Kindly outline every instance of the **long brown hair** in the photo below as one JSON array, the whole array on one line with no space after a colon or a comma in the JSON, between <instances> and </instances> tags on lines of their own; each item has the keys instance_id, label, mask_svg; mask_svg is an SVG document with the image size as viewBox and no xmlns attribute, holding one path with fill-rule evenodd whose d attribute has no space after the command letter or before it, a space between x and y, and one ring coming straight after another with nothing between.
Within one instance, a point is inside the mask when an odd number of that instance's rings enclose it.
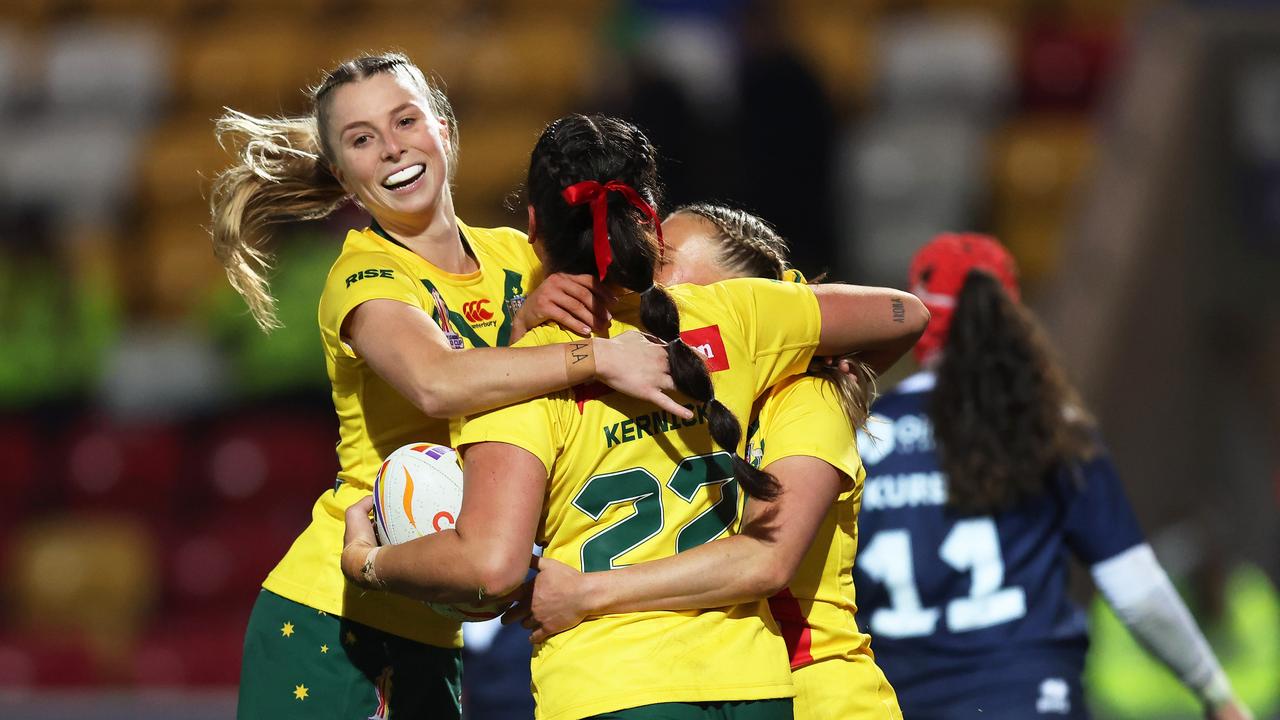
<instances>
[{"instance_id":1,"label":"long brown hair","mask_svg":"<svg viewBox=\"0 0 1280 720\"><path fill-rule=\"evenodd\" d=\"M458 148L457 123L447 97L402 53L385 53L346 60L326 73L321 83L310 90L311 114L300 117L255 117L229 108L215 121L215 132L220 144L236 155L237 162L216 176L210 197L213 249L234 289L243 296L256 322L265 332L280 327L267 277L273 258L266 246L268 226L278 223L319 219L328 216L350 197L331 171L334 155L327 142L331 93L338 87L384 73L402 74L424 93L434 114L447 125L449 133L448 164L450 181L456 164Z\"/></svg>"},{"instance_id":2,"label":"long brown hair","mask_svg":"<svg viewBox=\"0 0 1280 720\"><path fill-rule=\"evenodd\" d=\"M1097 452L1093 420L1056 362L1037 321L1024 307L1010 298L998 280L985 271L974 269L967 274L959 294L937 372L937 382L928 407L941 466L948 478L949 506L962 513L981 514L1005 510L1041 493L1051 475L1065 463L1087 459Z\"/></svg>"},{"instance_id":3,"label":"long brown hair","mask_svg":"<svg viewBox=\"0 0 1280 720\"><path fill-rule=\"evenodd\" d=\"M672 213L689 213L705 219L715 227L719 253L718 260L719 266L739 277L758 277L784 281L792 269L789 263L789 248L787 242L767 221L745 210L708 203L695 203L680 206ZM820 362L811 367L810 374L826 379L831 383L843 408L854 428L865 427L875 395L875 374L870 367L853 356L833 358L831 364ZM842 371L839 366L841 360L847 361L852 374Z\"/></svg>"}]
</instances>

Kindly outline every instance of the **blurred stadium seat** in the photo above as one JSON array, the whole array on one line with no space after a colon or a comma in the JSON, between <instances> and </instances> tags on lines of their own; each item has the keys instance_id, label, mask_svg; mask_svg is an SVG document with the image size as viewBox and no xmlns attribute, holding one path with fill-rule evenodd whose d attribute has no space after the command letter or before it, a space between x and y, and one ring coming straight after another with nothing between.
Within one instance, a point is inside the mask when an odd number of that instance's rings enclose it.
<instances>
[{"instance_id":1,"label":"blurred stadium seat","mask_svg":"<svg viewBox=\"0 0 1280 720\"><path fill-rule=\"evenodd\" d=\"M442 35L435 32L436 23L415 23L393 13L373 12L352 17L348 22L328 26L318 34L310 67L303 79L308 83L318 83L324 72L343 60L363 54L393 50L402 51L414 59L428 76L435 74L449 80L451 86L454 80L453 70L467 61L465 48L456 47L450 38L462 34L461 31Z\"/></svg>"},{"instance_id":2,"label":"blurred stadium seat","mask_svg":"<svg viewBox=\"0 0 1280 720\"><path fill-rule=\"evenodd\" d=\"M461 141L459 163L454 198L460 216L477 219L469 221L479 225L511 225L523 229L528 218L513 216L502 208L501 199L518 189L527 172L529 152L546 122L546 116L540 113L525 113L522 108L514 112L467 114L459 119Z\"/></svg>"},{"instance_id":3,"label":"blurred stadium seat","mask_svg":"<svg viewBox=\"0 0 1280 720\"><path fill-rule=\"evenodd\" d=\"M0 634L0 689L25 689L35 687L61 687L68 688L90 686L100 681L97 663L87 644L80 638L62 633L38 633Z\"/></svg>"},{"instance_id":4,"label":"blurred stadium seat","mask_svg":"<svg viewBox=\"0 0 1280 720\"><path fill-rule=\"evenodd\" d=\"M152 422L141 424L122 424L100 420L87 422L71 430L59 445L63 450L58 459L66 465L58 470L65 473L67 501L71 508L97 510L108 509L142 517L159 518L167 516L173 507L176 488L184 479L184 440L178 427Z\"/></svg>"},{"instance_id":5,"label":"blurred stadium seat","mask_svg":"<svg viewBox=\"0 0 1280 720\"><path fill-rule=\"evenodd\" d=\"M48 460L39 444L40 440L31 424L14 419L0 421L0 458L4 458L4 470L0 475L0 494L8 500L0 505L0 525L7 528L17 518L27 516L32 510L32 504L41 481L48 482L48 478L41 473L42 463Z\"/></svg>"},{"instance_id":6,"label":"blurred stadium seat","mask_svg":"<svg viewBox=\"0 0 1280 720\"><path fill-rule=\"evenodd\" d=\"M338 469L335 449L337 440L336 425L330 418L314 414L262 411L228 416L202 434L190 484L184 488L187 508L219 508L218 513L229 516L239 514L264 514L277 510L290 511L304 519L306 510L322 492L333 489Z\"/></svg>"},{"instance_id":7,"label":"blurred stadium seat","mask_svg":"<svg viewBox=\"0 0 1280 720\"><path fill-rule=\"evenodd\" d=\"M233 163L234 157L220 146L214 134L214 118L206 114L186 114L173 117L148 132L141 144L138 191L138 200L151 211L168 210L177 206L193 213L187 217L187 224L199 225L208 213L207 199L212 180L216 172Z\"/></svg>"},{"instance_id":8,"label":"blurred stadium seat","mask_svg":"<svg viewBox=\"0 0 1280 720\"><path fill-rule=\"evenodd\" d=\"M223 268L213 254L210 235L207 229L210 223L207 205L191 203L165 208L161 206L141 219L136 238L142 256L135 261L139 272L133 281L146 285L146 297L153 303L150 308L154 317L167 318L187 316L198 313L204 309L212 289L224 280ZM191 168L185 168L180 174L195 174ZM189 187L191 183L180 183Z\"/></svg>"},{"instance_id":9,"label":"blurred stadium seat","mask_svg":"<svg viewBox=\"0 0 1280 720\"><path fill-rule=\"evenodd\" d=\"M568 16L556 15L502 18L476 35L468 50L466 63L458 68L458 85L464 86L470 107L483 111L507 111L513 107L545 117L553 116L557 108L566 108L586 93L590 67L584 56L592 55L596 40L592 26Z\"/></svg>"},{"instance_id":10,"label":"blurred stadium seat","mask_svg":"<svg viewBox=\"0 0 1280 720\"><path fill-rule=\"evenodd\" d=\"M153 21L160 20L171 22L179 21L187 14L212 4L209 0L82 0L88 14L96 19L137 18L146 18Z\"/></svg>"},{"instance_id":11,"label":"blurred stadium seat","mask_svg":"<svg viewBox=\"0 0 1280 720\"><path fill-rule=\"evenodd\" d=\"M122 332L118 343L112 347L104 360L98 388L97 402L115 417L126 419L156 419L189 416L209 409L224 401L227 390L225 364L213 347L212 340L196 328L167 323L155 323L146 325L134 325Z\"/></svg>"},{"instance_id":12,"label":"blurred stadium seat","mask_svg":"<svg viewBox=\"0 0 1280 720\"><path fill-rule=\"evenodd\" d=\"M1115 30L1106 25L1064 26L1060 24L1044 24L1024 32L1019 74L1021 102L1026 109L1033 111L1068 111L1083 112L1094 106L1105 89L1116 51Z\"/></svg>"},{"instance_id":13,"label":"blurred stadium seat","mask_svg":"<svg viewBox=\"0 0 1280 720\"><path fill-rule=\"evenodd\" d=\"M269 23L250 17L210 23L193 30L183 39L179 62L177 91L183 95L188 110L213 117L224 106L259 114L297 113L306 110L305 84L314 80L317 48L315 36L305 24L293 22Z\"/></svg>"},{"instance_id":14,"label":"blurred stadium seat","mask_svg":"<svg viewBox=\"0 0 1280 720\"><path fill-rule=\"evenodd\" d=\"M983 180L986 167L986 136L979 125L955 115L923 116L880 116L849 137L842 153L841 182L850 201L845 236L857 238L855 265L872 281L896 284L914 252L932 235L943 230L970 227L984 198Z\"/></svg>"},{"instance_id":15,"label":"blurred stadium seat","mask_svg":"<svg viewBox=\"0 0 1280 720\"><path fill-rule=\"evenodd\" d=\"M101 672L114 677L112 668L131 651L132 642L154 605L159 589L154 539L141 521L130 517L97 513L62 517L33 522L19 528L9 546L10 572L7 581L13 601L11 620L17 636L82 638Z\"/></svg>"},{"instance_id":16,"label":"blurred stadium seat","mask_svg":"<svg viewBox=\"0 0 1280 720\"><path fill-rule=\"evenodd\" d=\"M1081 182L1091 164L1093 150L1092 127L1086 119L1069 116L1027 116L1013 121L999 134L994 143L992 165L992 200L995 232L1017 257L1025 283L1033 284L1044 279L1057 264L1061 235L1077 197Z\"/></svg>"},{"instance_id":17,"label":"blurred stadium seat","mask_svg":"<svg viewBox=\"0 0 1280 720\"><path fill-rule=\"evenodd\" d=\"M247 616L261 584L297 534L307 523L307 507L293 508L296 523L283 522L280 515L251 509L239 510L210 507L217 515L208 521L176 523L163 530L162 539L166 605L171 614Z\"/></svg>"},{"instance_id":18,"label":"blurred stadium seat","mask_svg":"<svg viewBox=\"0 0 1280 720\"><path fill-rule=\"evenodd\" d=\"M43 93L52 113L63 116L104 115L134 122L146 122L159 110L169 93L170 47L161 27L153 22L86 22L58 26L47 38Z\"/></svg>"},{"instance_id":19,"label":"blurred stadium seat","mask_svg":"<svg viewBox=\"0 0 1280 720\"><path fill-rule=\"evenodd\" d=\"M248 606L235 612L220 612L211 616L203 615L166 617L141 638L129 668L131 681L139 685L168 687L183 686L234 686L239 680L244 631L248 620Z\"/></svg>"},{"instance_id":20,"label":"blurred stadium seat","mask_svg":"<svg viewBox=\"0 0 1280 720\"><path fill-rule=\"evenodd\" d=\"M8 112L29 89L30 79L27 74L30 70L27 66L28 49L25 39L17 26L10 24L0 24L0 113Z\"/></svg>"},{"instance_id":21,"label":"blurred stadium seat","mask_svg":"<svg viewBox=\"0 0 1280 720\"><path fill-rule=\"evenodd\" d=\"M9 203L56 213L59 217L104 221L114 218L132 188L136 162L136 127L123 121L86 115L81 117L54 118L50 117L28 118L18 127L9 129L5 145L6 161L0 169L0 188Z\"/></svg>"},{"instance_id":22,"label":"blurred stadium seat","mask_svg":"<svg viewBox=\"0 0 1280 720\"><path fill-rule=\"evenodd\" d=\"M852 4L840 3L803 2L789 4L787 16L788 27L794 47L802 53L821 78L837 110L848 111L866 103L872 90L879 22L874 15Z\"/></svg>"},{"instance_id":23,"label":"blurred stadium seat","mask_svg":"<svg viewBox=\"0 0 1280 720\"><path fill-rule=\"evenodd\" d=\"M1013 42L1008 29L992 15L971 14L939 17L909 16L884 22L878 30L878 61L880 110L887 113L926 112L957 114L977 119L991 119L999 114L1010 96L1014 83Z\"/></svg>"}]
</instances>

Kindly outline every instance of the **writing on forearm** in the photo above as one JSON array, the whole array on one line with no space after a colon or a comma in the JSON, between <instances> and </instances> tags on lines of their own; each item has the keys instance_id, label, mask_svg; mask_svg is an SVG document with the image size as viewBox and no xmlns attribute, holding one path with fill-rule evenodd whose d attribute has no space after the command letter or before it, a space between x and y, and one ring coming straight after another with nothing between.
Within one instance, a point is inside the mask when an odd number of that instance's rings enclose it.
<instances>
[{"instance_id":1,"label":"writing on forearm","mask_svg":"<svg viewBox=\"0 0 1280 720\"><path fill-rule=\"evenodd\" d=\"M591 340L577 342L569 342L565 344L565 367L570 386L592 379L596 373L596 359L593 345Z\"/></svg>"}]
</instances>

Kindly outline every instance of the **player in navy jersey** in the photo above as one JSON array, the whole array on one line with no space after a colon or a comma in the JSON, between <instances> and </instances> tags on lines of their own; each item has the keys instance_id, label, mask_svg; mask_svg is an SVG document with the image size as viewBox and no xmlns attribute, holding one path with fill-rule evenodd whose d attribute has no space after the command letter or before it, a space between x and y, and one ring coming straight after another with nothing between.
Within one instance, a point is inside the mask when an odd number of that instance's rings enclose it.
<instances>
[{"instance_id":1,"label":"player in navy jersey","mask_svg":"<svg viewBox=\"0 0 1280 720\"><path fill-rule=\"evenodd\" d=\"M1203 701L1207 717L1223 720L1251 717L1236 700L1221 667L1146 542L1090 416L1048 350L1033 317L1020 305L1014 260L998 242L980 235L941 235L916 254L910 269L911 289L929 308L932 320L914 351L924 369L878 400L859 446L867 471L861 515L862 543L853 572L859 600L858 620L875 639L876 659L899 695L904 718L1088 718L1080 687L1087 641L1084 615L1067 596L1069 554L1088 566L1100 591L1129 629Z\"/></svg>"}]
</instances>

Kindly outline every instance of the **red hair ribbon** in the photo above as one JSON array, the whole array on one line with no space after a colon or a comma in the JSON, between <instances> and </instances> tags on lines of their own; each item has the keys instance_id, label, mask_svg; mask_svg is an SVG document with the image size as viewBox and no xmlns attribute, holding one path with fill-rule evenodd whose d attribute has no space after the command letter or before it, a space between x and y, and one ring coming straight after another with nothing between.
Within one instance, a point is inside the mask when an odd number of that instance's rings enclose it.
<instances>
[{"instance_id":1,"label":"red hair ribbon","mask_svg":"<svg viewBox=\"0 0 1280 720\"><path fill-rule=\"evenodd\" d=\"M614 179L603 184L592 179L573 184L562 191L562 196L571 207L589 203L593 220L593 249L600 280L604 279L613 258L607 230L607 209L608 191L620 192L630 204L642 212L654 225L659 246L660 256L664 255L665 250L660 219L655 209L639 195L637 191L627 184Z\"/></svg>"}]
</instances>

